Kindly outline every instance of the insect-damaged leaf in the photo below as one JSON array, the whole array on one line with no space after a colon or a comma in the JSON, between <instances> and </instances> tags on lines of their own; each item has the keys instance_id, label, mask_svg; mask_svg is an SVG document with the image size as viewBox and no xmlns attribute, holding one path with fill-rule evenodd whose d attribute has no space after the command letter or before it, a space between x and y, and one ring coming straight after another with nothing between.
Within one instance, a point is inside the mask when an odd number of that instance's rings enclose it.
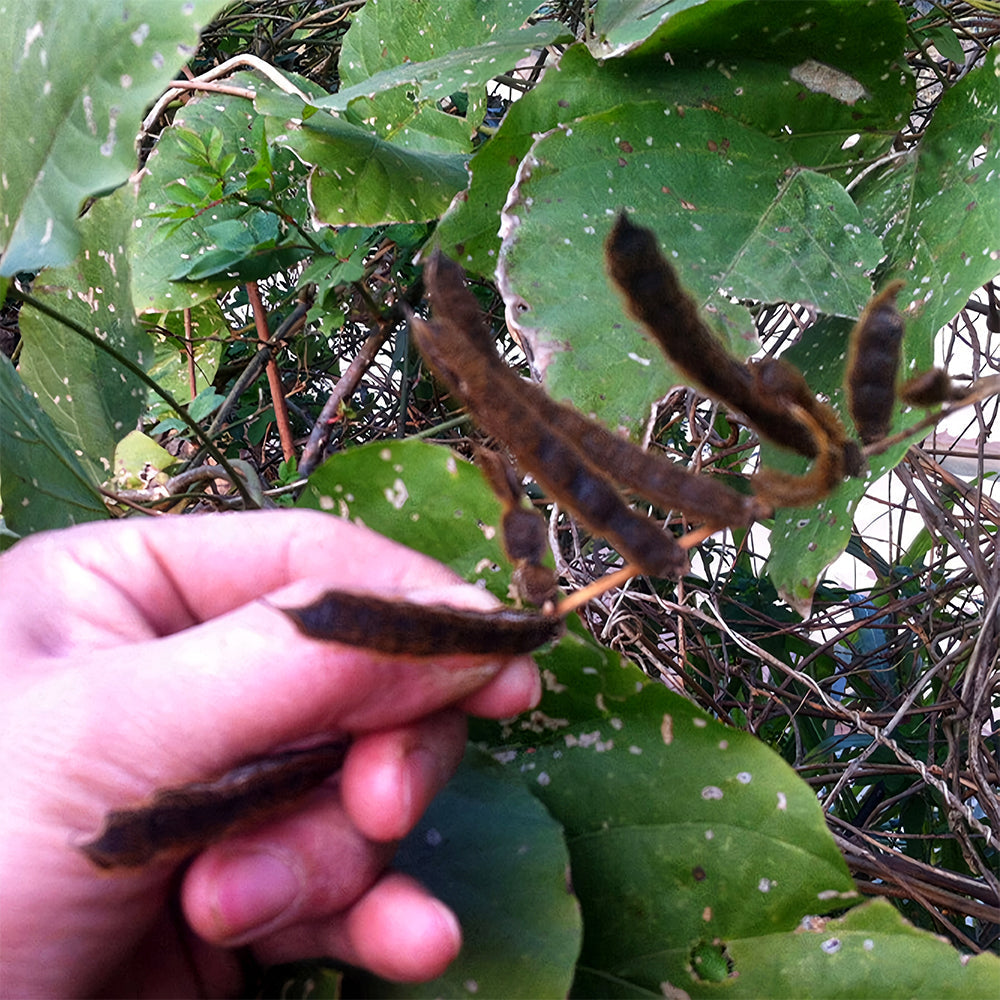
<instances>
[{"instance_id":1,"label":"insect-damaged leaf","mask_svg":"<svg viewBox=\"0 0 1000 1000\"><path fill-rule=\"evenodd\" d=\"M382 534L438 559L467 579L479 582L501 597L506 597L511 572L499 540L500 505L477 469L447 449L418 441L372 444L333 456L313 473L297 505L327 511L362 523Z\"/></svg>"},{"instance_id":2,"label":"insect-damaged leaf","mask_svg":"<svg viewBox=\"0 0 1000 1000\"><path fill-rule=\"evenodd\" d=\"M80 243L75 221L85 198L122 185L136 168L135 140L144 112L176 72L194 53L200 30L224 4L221 0L191 0L182 4L143 0L125 5L88 0L68 4L44 0L22 0L5 6L3 30L0 34L0 134L18 139L5 142L0 242L4 254L0 267L4 275L50 266L68 265Z\"/></svg>"},{"instance_id":3,"label":"insect-damaged leaf","mask_svg":"<svg viewBox=\"0 0 1000 1000\"><path fill-rule=\"evenodd\" d=\"M627 982L629 995L668 982L685 990L691 988L690 953L700 942L792 931L803 915L844 907L853 897L853 882L823 822L823 815L810 788L775 754L758 740L708 719L684 699L652 683L624 701L598 698L588 717L576 709L560 715L566 697L553 689L575 684L574 666L563 662L533 720L538 746L509 753L508 768L517 769L566 830L575 888L584 912L585 940L580 962L584 994L596 995Z\"/></svg>"},{"instance_id":4,"label":"insect-damaged leaf","mask_svg":"<svg viewBox=\"0 0 1000 1000\"><path fill-rule=\"evenodd\" d=\"M147 387L125 366L69 327L25 304L20 313L20 326L24 341L19 370L23 381L35 394L96 485L112 478L115 446L134 427L146 403ZM153 358L149 338L136 321L131 298L131 259L126 247L134 206L132 190L125 188L95 202L78 226L89 247L68 267L43 270L32 288L39 301L80 325L142 369Z\"/></svg>"},{"instance_id":5,"label":"insect-damaged leaf","mask_svg":"<svg viewBox=\"0 0 1000 1000\"><path fill-rule=\"evenodd\" d=\"M48 415L20 380L9 359L0 356L0 445L3 455L3 469L0 486L4 522L9 530L20 536L108 517L107 510L93 480L88 475Z\"/></svg>"}]
</instances>

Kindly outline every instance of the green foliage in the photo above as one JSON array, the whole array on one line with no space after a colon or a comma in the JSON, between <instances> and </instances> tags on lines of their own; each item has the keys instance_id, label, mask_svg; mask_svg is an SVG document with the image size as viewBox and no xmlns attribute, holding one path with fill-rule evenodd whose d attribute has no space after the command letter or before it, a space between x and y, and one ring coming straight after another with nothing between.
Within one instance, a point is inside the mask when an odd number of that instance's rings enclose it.
<instances>
[{"instance_id":1,"label":"green foliage","mask_svg":"<svg viewBox=\"0 0 1000 1000\"><path fill-rule=\"evenodd\" d=\"M0 428L2 432L3 456L2 480L5 524L4 542L38 531L63 527L107 517L106 509L89 476L49 416L20 379L7 357L0 360Z\"/></svg>"},{"instance_id":2,"label":"green foliage","mask_svg":"<svg viewBox=\"0 0 1000 1000\"><path fill-rule=\"evenodd\" d=\"M808 301L819 314L785 355L841 413L845 337L877 280L906 279L907 365L928 366L934 334L997 269L997 50L948 90L919 141L902 155L891 147L912 106L914 85L905 60L907 20L897 4L599 1L578 43L554 20L522 26L533 0L498 4L381 0L322 30L342 44L335 94L295 70L246 68L225 80L239 92L198 94L175 111L154 142L138 185L83 203L122 184L134 167L132 141L147 106L191 53L199 27L221 4L132 4L124 20L92 2L69 7L33 0L10 14L0 79L3 275L39 270L31 292L46 309L22 308L19 369L0 361L1 497L6 528L18 535L108 515L101 486L136 487L177 452L200 455L211 417L214 442L231 459L255 459L272 496L353 519L437 558L504 599L510 577L497 536L500 508L474 467L447 449L401 438L419 417L432 427L449 414L428 378L417 380L405 338L380 357L385 385L364 384L333 416L349 446L298 483L302 454L277 456L274 401L237 380L258 347L241 285L260 280L273 334L301 308L308 320L275 348L300 433L367 340L394 329L397 301L421 297L415 256L433 243L497 285L550 392L638 438L653 406L679 379L629 319L604 273L601 244L619 208L653 229L711 324L740 357L757 350L754 315L776 301ZM960 966L956 951L905 923L886 903L857 906L849 874L811 788L783 760L827 766L888 753L868 732L845 735L815 699L876 702L891 673L903 685L923 667L917 648L884 649L885 593L909 586L871 556L878 581L862 612L818 579L850 543L853 510L871 481L902 459L902 442L813 510L779 511L771 528L770 580L709 541L689 582L707 595L674 677L706 698L715 719L602 646L575 620L562 642L539 657L547 690L536 713L502 724L475 722L467 764L401 850L400 865L430 885L461 914L468 946L446 977L404 995L479 995L702 996L987 995L998 964L987 955ZM540 82L511 104L499 128L487 123L487 83L541 47L566 44ZM795 615L814 601L847 608L857 632L843 657L794 633ZM908 802L907 829L945 834L948 810L931 787ZM894 739L917 758L938 736L930 712L897 727ZM320 991L401 995L390 983L323 972ZM723 656L732 637L759 671L752 678ZM947 30L915 21L908 30L950 48ZM766 463L799 471L805 463L765 445ZM943 858L917 839L902 848L932 866ZM964 660L934 686L935 698L962 679ZM907 556L921 569L933 539L917 539ZM53 309L96 335L88 341L50 316ZM961 612L943 600L935 615L959 628ZM211 42L229 55L248 27ZM843 660L852 685L829 686ZM305 284L317 286L310 306L294 297ZM886 794L905 799L909 771ZM858 809L868 788L860 779L850 793ZM170 396L157 399L137 369ZM893 429L914 418L898 407ZM674 599L664 584L649 599Z\"/></svg>"},{"instance_id":3,"label":"green foliage","mask_svg":"<svg viewBox=\"0 0 1000 1000\"><path fill-rule=\"evenodd\" d=\"M358 975L347 978L345 994L396 997L464 996L471 992L486 996L565 996L572 984L574 965L580 946L581 917L577 901L567 885L566 874L570 859L557 821L516 776L508 774L486 755L470 747L462 767L401 847L394 864L402 871L417 878L455 911L463 927L463 952L442 977L423 984L392 983Z\"/></svg>"},{"instance_id":4,"label":"green foliage","mask_svg":"<svg viewBox=\"0 0 1000 1000\"><path fill-rule=\"evenodd\" d=\"M73 222L85 198L120 186L135 168L134 138L146 108L195 51L199 32L223 4L220 0L201 0L165 5L157 0L138 0L125 8L98 0L86 0L68 5L52 0L13 4L5 10L0 75L0 133L4 138L4 210L0 215L0 244L4 252L0 270L6 276L44 266L68 266L81 244Z\"/></svg>"}]
</instances>

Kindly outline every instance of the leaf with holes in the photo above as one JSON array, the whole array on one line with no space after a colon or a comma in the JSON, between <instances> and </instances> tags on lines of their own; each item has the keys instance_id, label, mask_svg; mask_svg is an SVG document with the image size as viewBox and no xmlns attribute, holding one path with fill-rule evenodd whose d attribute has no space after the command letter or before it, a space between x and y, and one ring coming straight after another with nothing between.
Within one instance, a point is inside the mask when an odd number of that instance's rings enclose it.
<instances>
[{"instance_id":1,"label":"leaf with holes","mask_svg":"<svg viewBox=\"0 0 1000 1000\"><path fill-rule=\"evenodd\" d=\"M534 0L519 0L485 9L478 0L451 2L444 13L436 0L384 0L359 9L344 40L339 63L341 90L317 102L318 106L347 111L348 120L385 139L410 149L448 153L466 153L472 150L472 137L485 112L485 83L510 69L532 49L542 49L566 33L556 20L525 27L525 21L538 5ZM441 102L461 94L468 95L468 106L463 117L445 110Z\"/></svg>"},{"instance_id":2,"label":"leaf with holes","mask_svg":"<svg viewBox=\"0 0 1000 1000\"><path fill-rule=\"evenodd\" d=\"M71 262L81 242L75 222L85 199L121 186L136 168L135 139L145 110L194 52L200 30L224 4L221 0L195 0L182 4L143 0L125 6L90 0L66 4L44 0L21 0L6 7L0 45L0 134L18 139L5 143L3 170L3 210L0 214L0 246L4 250L0 270L5 275Z\"/></svg>"},{"instance_id":3,"label":"leaf with holes","mask_svg":"<svg viewBox=\"0 0 1000 1000\"><path fill-rule=\"evenodd\" d=\"M680 379L625 314L624 305L604 271L603 244L617 211L626 207L635 222L655 230L665 254L711 324L738 357L753 350L752 317L732 299L808 300L828 314L856 316L871 294L865 270L874 267L881 253L878 241L862 229L855 205L838 183L817 173L794 170L783 144L704 109L675 110L647 102L583 119L540 137L524 160L504 210L504 234L497 274L510 319L521 329L554 397L572 399L579 408L636 434L654 402Z\"/></svg>"},{"instance_id":4,"label":"leaf with holes","mask_svg":"<svg viewBox=\"0 0 1000 1000\"><path fill-rule=\"evenodd\" d=\"M986 64L971 71L945 93L917 148L906 155L895 157L861 183L855 195L867 226L882 236L889 258L883 279L902 278L906 283L898 301L907 321L904 370L924 370L933 363L933 339L938 330L953 319L964 306L970 293L1000 273L1000 128L1000 47L995 47L986 55Z\"/></svg>"},{"instance_id":5,"label":"leaf with holes","mask_svg":"<svg viewBox=\"0 0 1000 1000\"><path fill-rule=\"evenodd\" d=\"M130 370L73 330L25 304L19 318L23 341L19 370L23 382L38 395L38 399L96 486L112 477L115 445L135 426L146 402L147 388ZM106 198L97 200L77 227L87 246L73 266L42 271L32 288L37 298L61 315L79 324L142 369L153 359L149 338L136 321L131 302L130 259L126 246L134 209L134 193L125 187Z\"/></svg>"},{"instance_id":6,"label":"leaf with holes","mask_svg":"<svg viewBox=\"0 0 1000 1000\"><path fill-rule=\"evenodd\" d=\"M775 753L754 738L706 718L686 700L650 682L633 695L592 700L588 712L567 705L563 688L573 689L585 664L566 661L548 680L546 693L533 718L537 744L525 748L516 737L514 747L501 755L508 768L519 773L565 829L571 857L573 884L583 911L585 936L574 993L611 996L626 983L629 995L667 982L686 990L698 983L691 970L692 954L703 943L792 931L804 915L842 908L854 900L853 882L828 832L814 794Z\"/></svg>"},{"instance_id":7,"label":"leaf with holes","mask_svg":"<svg viewBox=\"0 0 1000 1000\"><path fill-rule=\"evenodd\" d=\"M0 479L0 495L4 525L16 536L24 537L34 532L60 528L108 517L107 509L91 477L83 467L51 419L21 380L7 356L0 358L0 448L3 454L3 470Z\"/></svg>"},{"instance_id":8,"label":"leaf with holes","mask_svg":"<svg viewBox=\"0 0 1000 1000\"><path fill-rule=\"evenodd\" d=\"M665 107L713 109L723 119L770 137L782 144L786 160L801 167L820 167L842 182L889 148L909 109L914 88L902 61L906 19L894 4L859 6L849 0L809 6L774 3L713 3L598 5L592 55L584 44L570 47L535 89L513 104L495 137L478 149L470 164L472 179L468 195L452 205L436 236L442 249L481 275L492 271L498 249L497 220L517 167L538 134L617 107L625 124L632 105L656 98Z\"/></svg>"},{"instance_id":9,"label":"leaf with holes","mask_svg":"<svg viewBox=\"0 0 1000 1000\"><path fill-rule=\"evenodd\" d=\"M506 597L511 568L500 545L496 526L500 523L500 505L486 485L479 470L446 448L417 441L371 444L331 457L310 476L309 483L298 502L298 506L324 510L361 523L384 535L438 559L466 579L480 583L499 596Z\"/></svg>"}]
</instances>

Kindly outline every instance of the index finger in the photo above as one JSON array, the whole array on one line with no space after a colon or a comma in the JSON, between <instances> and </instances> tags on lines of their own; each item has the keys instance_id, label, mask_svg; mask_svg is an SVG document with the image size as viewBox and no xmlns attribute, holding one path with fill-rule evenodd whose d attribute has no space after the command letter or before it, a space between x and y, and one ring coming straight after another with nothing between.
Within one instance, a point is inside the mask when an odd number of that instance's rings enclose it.
<instances>
[{"instance_id":1,"label":"index finger","mask_svg":"<svg viewBox=\"0 0 1000 1000\"><path fill-rule=\"evenodd\" d=\"M0 610L0 625L22 652L60 653L170 635L219 616L304 578L325 581L332 587L393 593L458 583L460 579L436 561L412 551L369 530L332 516L310 511L284 510L231 514L166 517L151 520L89 524L55 533L44 533L21 542L2 558L0 565L17 580L16 596ZM470 587L470 601L475 604L478 597Z\"/></svg>"}]
</instances>

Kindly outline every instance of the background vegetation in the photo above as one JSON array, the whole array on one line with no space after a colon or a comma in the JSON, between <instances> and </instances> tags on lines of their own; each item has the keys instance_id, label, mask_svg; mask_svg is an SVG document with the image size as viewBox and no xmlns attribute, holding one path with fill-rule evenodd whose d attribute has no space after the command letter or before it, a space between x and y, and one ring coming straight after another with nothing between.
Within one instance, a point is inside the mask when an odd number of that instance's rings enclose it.
<instances>
[{"instance_id":1,"label":"background vegetation","mask_svg":"<svg viewBox=\"0 0 1000 1000\"><path fill-rule=\"evenodd\" d=\"M614 212L624 205L659 237L717 332L738 354L784 353L839 407L846 335L875 285L903 277L908 369L943 361L963 382L998 370L1000 20L993 4L682 2L559 3L398 0L132 3L125 16L96 0L66 6L36 0L15 5L0 62L0 156L4 359L0 363L3 541L85 520L299 503L365 521L506 596L509 574L494 534L500 508L466 456L476 433L410 350L400 304L421 305L419 252L438 245L466 267L507 357L550 391L694 469L739 482L763 451L737 419L684 387L626 317L604 274L600 248ZM478 724L464 769L401 850L399 864L431 884L461 915L468 943L459 962L426 995L985 995L997 983L998 847L997 685L1000 657L994 402L983 402L957 427L966 466L951 472L954 450L912 433L816 509L780 511L772 523L707 541L681 584L642 579L590 606L562 643L539 657L548 688L538 713L506 725ZM576 589L616 565L619 557L539 497L564 586ZM263 989L384 994L399 988L313 964L297 973L273 969ZM764 446L765 460L794 469L795 459ZM922 416L898 409L894 432Z\"/></svg>"}]
</instances>

